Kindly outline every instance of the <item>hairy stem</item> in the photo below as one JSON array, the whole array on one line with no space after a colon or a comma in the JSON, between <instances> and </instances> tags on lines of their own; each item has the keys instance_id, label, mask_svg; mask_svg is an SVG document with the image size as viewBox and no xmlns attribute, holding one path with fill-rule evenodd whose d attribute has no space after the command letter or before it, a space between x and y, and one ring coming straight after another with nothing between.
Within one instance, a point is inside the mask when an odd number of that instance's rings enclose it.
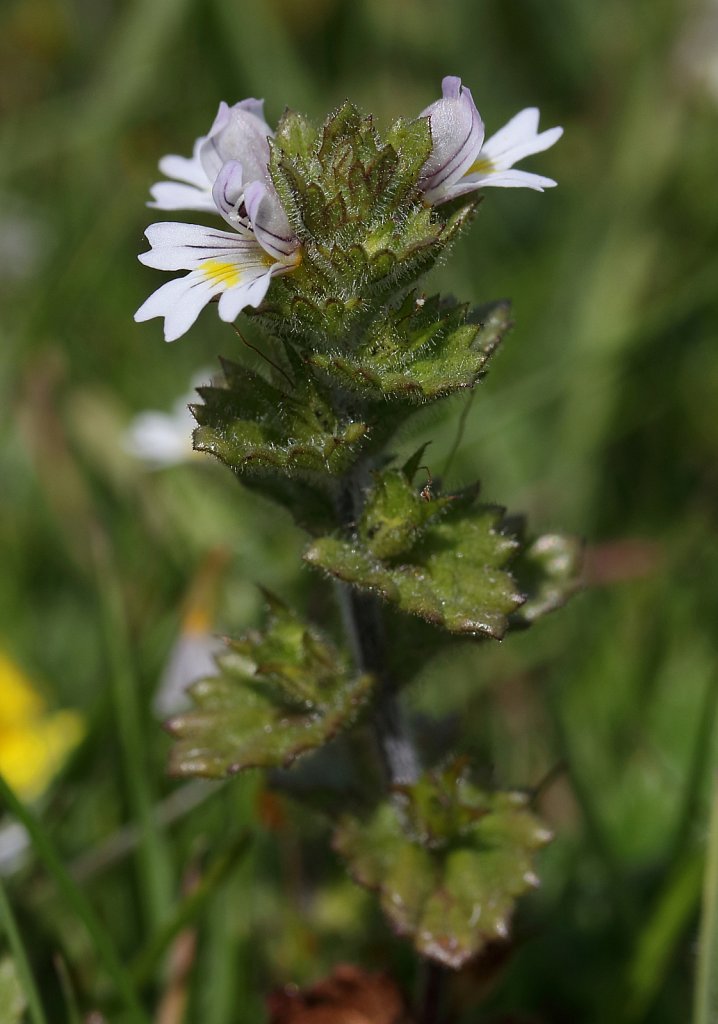
<instances>
[{"instance_id":1,"label":"hairy stem","mask_svg":"<svg viewBox=\"0 0 718 1024\"><path fill-rule=\"evenodd\" d=\"M420 1011L419 1024L438 1024L445 1019L443 1018L447 973L446 968L435 962L426 960L423 964L421 979L423 991L420 997Z\"/></svg>"},{"instance_id":2,"label":"hairy stem","mask_svg":"<svg viewBox=\"0 0 718 1024\"><path fill-rule=\"evenodd\" d=\"M416 781L421 771L420 762L398 699L395 682L389 677L386 655L386 637L380 601L373 596L364 594L345 584L337 583L337 592L345 629L356 665L362 670L370 672L378 679L378 693L374 713L374 727L389 784L411 783ZM425 960L420 963L421 992L417 1009L420 1024L439 1024L447 973L437 964ZM352 530L361 514L368 477L369 465L361 464L343 480L338 499L339 520L345 529Z\"/></svg>"},{"instance_id":3,"label":"hairy stem","mask_svg":"<svg viewBox=\"0 0 718 1024\"><path fill-rule=\"evenodd\" d=\"M374 725L389 784L415 782L420 772L419 760L398 700L395 683L389 678L386 662L386 640L381 607L377 598L362 593L344 584L338 584L337 589L345 630L357 667L374 675L378 684L378 693L374 715ZM338 507L340 522L344 528L352 529L362 511L364 484L368 475L368 468L364 463L345 477L339 494Z\"/></svg>"},{"instance_id":4,"label":"hairy stem","mask_svg":"<svg viewBox=\"0 0 718 1024\"><path fill-rule=\"evenodd\" d=\"M385 660L385 641L381 611L377 599L357 592L344 584L338 584L339 600L345 628L357 667L364 671L370 672L378 679L378 693L374 714L374 725L388 780L391 784L415 782L420 772L419 760L400 707L394 685L387 675Z\"/></svg>"}]
</instances>

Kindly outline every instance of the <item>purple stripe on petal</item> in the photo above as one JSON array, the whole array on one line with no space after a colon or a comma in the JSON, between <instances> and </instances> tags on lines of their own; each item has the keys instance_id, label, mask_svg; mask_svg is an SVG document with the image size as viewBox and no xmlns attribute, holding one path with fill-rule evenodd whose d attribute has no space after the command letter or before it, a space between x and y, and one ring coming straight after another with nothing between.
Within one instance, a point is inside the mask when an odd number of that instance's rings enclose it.
<instances>
[{"instance_id":1,"label":"purple stripe on petal","mask_svg":"<svg viewBox=\"0 0 718 1024\"><path fill-rule=\"evenodd\" d=\"M292 230L286 214L274 189L263 182L256 181L250 184L245 191L244 202L254 231L258 241L268 254L281 261L295 263L299 242Z\"/></svg>"},{"instance_id":2,"label":"purple stripe on petal","mask_svg":"<svg viewBox=\"0 0 718 1024\"><path fill-rule=\"evenodd\" d=\"M469 89L462 87L460 79L450 76L443 80L443 97L425 109L422 116L429 116L433 145L432 153L424 165L420 186L429 202L440 202L443 191L457 181L476 159L483 141L483 124Z\"/></svg>"}]
</instances>

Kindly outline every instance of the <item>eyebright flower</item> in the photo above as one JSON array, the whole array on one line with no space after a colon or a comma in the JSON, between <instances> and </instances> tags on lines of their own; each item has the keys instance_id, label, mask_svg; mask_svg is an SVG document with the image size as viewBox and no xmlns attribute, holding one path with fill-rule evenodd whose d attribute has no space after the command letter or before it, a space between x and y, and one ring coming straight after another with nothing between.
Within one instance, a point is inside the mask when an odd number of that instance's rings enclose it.
<instances>
[{"instance_id":1,"label":"eyebright flower","mask_svg":"<svg viewBox=\"0 0 718 1024\"><path fill-rule=\"evenodd\" d=\"M419 183L426 203L435 206L487 186L526 187L541 191L557 184L552 179L513 168L515 163L525 157L546 150L562 136L563 128L557 127L538 133L539 113L538 108L525 108L488 140L484 142L484 126L469 89L463 86L460 78L449 76L442 80L443 96L425 109L421 116L429 116L433 143L432 153L424 165Z\"/></svg>"},{"instance_id":2,"label":"eyebright flower","mask_svg":"<svg viewBox=\"0 0 718 1024\"><path fill-rule=\"evenodd\" d=\"M212 371L208 369L193 376L189 390L175 401L170 412L155 410L146 410L137 414L132 420L124 435L124 447L127 452L153 470L182 464L199 457L192 447L191 433L197 423L190 410L190 405L197 400L196 388L211 382Z\"/></svg>"},{"instance_id":3,"label":"eyebright flower","mask_svg":"<svg viewBox=\"0 0 718 1024\"><path fill-rule=\"evenodd\" d=\"M269 140L274 134L263 117L263 101L248 99L231 107L222 102L210 132L195 141L192 158L169 155L160 162L160 169L175 181L159 182L151 188L152 207L167 210L198 210L221 215L234 231L171 222L151 225L145 233L152 249L138 257L142 263L155 269L190 271L185 276L171 280L154 292L134 315L138 322L158 316L164 317L166 341L175 340L188 330L206 304L219 295L219 317L231 323L245 306L257 307L263 300L274 276L292 271L301 261L301 248L268 175Z\"/></svg>"},{"instance_id":4,"label":"eyebright flower","mask_svg":"<svg viewBox=\"0 0 718 1024\"><path fill-rule=\"evenodd\" d=\"M211 550L191 584L186 602L180 629L161 674L159 684L153 699L153 708L158 717L164 719L185 710L190 703L187 691L191 685L201 679L216 676L219 671L214 657L226 649L225 643L215 632L215 609L223 573L227 563L228 553L224 548Z\"/></svg>"}]
</instances>

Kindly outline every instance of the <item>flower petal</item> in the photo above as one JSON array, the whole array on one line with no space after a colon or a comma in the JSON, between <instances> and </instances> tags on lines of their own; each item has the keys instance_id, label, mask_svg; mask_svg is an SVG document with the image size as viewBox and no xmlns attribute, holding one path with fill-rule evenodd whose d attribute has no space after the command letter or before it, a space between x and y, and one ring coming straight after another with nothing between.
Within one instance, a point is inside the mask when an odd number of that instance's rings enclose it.
<instances>
[{"instance_id":1,"label":"flower petal","mask_svg":"<svg viewBox=\"0 0 718 1024\"><path fill-rule=\"evenodd\" d=\"M212 191L213 202L226 221L235 228L238 224L244 227L248 226L247 218L240 213L240 207L244 199L243 168L239 161L232 160L223 165L215 181Z\"/></svg>"},{"instance_id":2,"label":"flower petal","mask_svg":"<svg viewBox=\"0 0 718 1024\"><path fill-rule=\"evenodd\" d=\"M197 226L174 223L163 223L150 226L145 233L153 249L139 257L143 264L166 270L188 269L191 273L166 283L150 296L135 314L135 320L140 321L162 316L165 320L165 339L170 342L185 333L198 317L200 310L214 297L221 294L220 315L225 320L233 319L242 308L249 305L256 306L263 300L273 275L291 269L283 264L275 263L248 231L246 236Z\"/></svg>"},{"instance_id":3,"label":"flower petal","mask_svg":"<svg viewBox=\"0 0 718 1024\"><path fill-rule=\"evenodd\" d=\"M297 263L300 243L293 232L285 211L274 188L260 181L255 181L248 186L244 195L245 206L254 232L258 241L268 254L281 262L293 265Z\"/></svg>"},{"instance_id":4,"label":"flower petal","mask_svg":"<svg viewBox=\"0 0 718 1024\"><path fill-rule=\"evenodd\" d=\"M249 99L229 107L225 102L221 103L213 125L206 139L200 148L200 160L208 178L213 183L225 163L236 160L242 163L245 183L265 178L269 159L269 139L275 134L263 118L263 101Z\"/></svg>"},{"instance_id":5,"label":"flower petal","mask_svg":"<svg viewBox=\"0 0 718 1024\"><path fill-rule=\"evenodd\" d=\"M521 142L528 137L534 136L538 132L539 118L539 108L531 107L522 110L511 118L503 127L496 132L484 143L483 150L493 156L506 151Z\"/></svg>"},{"instance_id":6,"label":"flower petal","mask_svg":"<svg viewBox=\"0 0 718 1024\"><path fill-rule=\"evenodd\" d=\"M159 163L160 170L171 180L158 182L149 189L153 200L147 204L151 207L166 210L198 210L204 212L216 212L211 193L211 184L201 163L199 155L201 147L205 140L204 135L195 141L192 158L187 158L172 154L163 157Z\"/></svg>"},{"instance_id":7,"label":"flower petal","mask_svg":"<svg viewBox=\"0 0 718 1024\"><path fill-rule=\"evenodd\" d=\"M190 410L186 407L186 415L181 419L176 415L148 410L137 415L132 421L125 438L125 448L130 454L154 468L158 468L178 464L187 460L192 455L191 436L194 423Z\"/></svg>"},{"instance_id":8,"label":"flower petal","mask_svg":"<svg viewBox=\"0 0 718 1024\"><path fill-rule=\"evenodd\" d=\"M460 78L449 76L442 81L443 97L425 109L421 116L429 116L433 145L432 153L423 166L420 184L428 203L435 204L445 201L445 190L458 181L474 162L480 151L484 135L484 126L469 89L462 86Z\"/></svg>"},{"instance_id":9,"label":"flower petal","mask_svg":"<svg viewBox=\"0 0 718 1024\"><path fill-rule=\"evenodd\" d=\"M218 310L220 318L226 322L233 322L241 310L248 306L255 307L259 306L265 297L274 274L274 267L265 268L264 272L256 275L253 279L249 278L239 285L224 292L220 298Z\"/></svg>"},{"instance_id":10,"label":"flower petal","mask_svg":"<svg viewBox=\"0 0 718 1024\"><path fill-rule=\"evenodd\" d=\"M556 143L563 133L563 128L558 126L538 134L539 112L538 108L527 108L516 115L501 129L485 142L479 155L479 161L485 158L490 160L497 170L503 170L512 166L517 162L527 156L544 151Z\"/></svg>"},{"instance_id":11,"label":"flower petal","mask_svg":"<svg viewBox=\"0 0 718 1024\"><path fill-rule=\"evenodd\" d=\"M163 157L159 163L159 169L168 178L206 189L210 184L201 162L200 157L201 148L207 137L202 135L194 142L192 158L187 158L172 154Z\"/></svg>"},{"instance_id":12,"label":"flower petal","mask_svg":"<svg viewBox=\"0 0 718 1024\"><path fill-rule=\"evenodd\" d=\"M155 183L150 190L152 201L146 204L153 208L169 211L178 210L188 210L206 212L217 212L209 187L203 189L187 184L171 181Z\"/></svg>"},{"instance_id":13,"label":"flower petal","mask_svg":"<svg viewBox=\"0 0 718 1024\"><path fill-rule=\"evenodd\" d=\"M466 176L460 184L462 186L470 186L471 190L496 186L501 187L525 187L542 192L546 188L555 187L558 182L547 177L516 169L511 168L488 173Z\"/></svg>"},{"instance_id":14,"label":"flower petal","mask_svg":"<svg viewBox=\"0 0 718 1024\"><path fill-rule=\"evenodd\" d=\"M140 322L156 317L165 318L164 335L166 341L176 340L192 326L204 306L221 290L218 284L207 281L200 271L194 271L184 276L165 283L146 300L134 315L135 321Z\"/></svg>"},{"instance_id":15,"label":"flower petal","mask_svg":"<svg viewBox=\"0 0 718 1024\"><path fill-rule=\"evenodd\" d=\"M163 270L191 270L199 267L207 260L221 260L227 258L254 258L264 262L267 257L250 232L240 234L191 224L165 222L150 225L144 233L153 248L137 257L144 265Z\"/></svg>"}]
</instances>

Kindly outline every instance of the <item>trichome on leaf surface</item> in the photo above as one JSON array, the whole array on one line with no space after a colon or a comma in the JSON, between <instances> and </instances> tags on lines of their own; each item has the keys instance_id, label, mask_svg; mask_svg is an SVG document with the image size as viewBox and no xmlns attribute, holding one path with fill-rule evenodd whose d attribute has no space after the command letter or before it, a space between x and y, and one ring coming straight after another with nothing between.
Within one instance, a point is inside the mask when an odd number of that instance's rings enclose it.
<instances>
[{"instance_id":1,"label":"trichome on leaf surface","mask_svg":"<svg viewBox=\"0 0 718 1024\"><path fill-rule=\"evenodd\" d=\"M345 636L330 637L331 623L313 624L270 595L265 629L229 641L213 675L190 688L194 706L167 723L176 740L170 763L173 774L219 778L253 767L282 771L342 735L345 749L372 730L387 784L357 777L335 829L333 846L356 882L377 892L390 926L413 943L420 957L456 969L492 942L506 940L516 899L538 881L532 856L550 837L524 793L479 789L470 765L447 751L444 764L424 765L400 709L400 690L412 682L412 659L387 655L387 614L422 631L425 650L442 649L451 638L499 639L559 606L576 587L581 545L559 534L532 538L521 519L481 500L478 484L450 493L432 480L424 445L403 465L391 453L392 438L417 410L477 385L511 324L509 303L493 302L477 307L422 292L418 283L471 221L486 186L545 188L556 182L512 167L517 160L552 146L562 129L538 132L538 110L523 110L489 140L470 93L457 78L446 78L441 98L413 119L396 121L385 133L347 101L318 126L288 109L273 132L257 99L221 107L209 133L197 140L192 158L165 157L160 166L169 179L152 187L153 206L165 210L190 209L221 216L231 231L177 223L155 224L146 231L152 249L139 258L151 267L189 272L162 285L135 314L138 321L163 316L167 341L185 333L212 298L228 323L244 309L271 355L261 375L225 357L222 379L199 389L194 445L220 459L249 487L282 504L308 534L304 561L331 581L340 605Z\"/></svg>"}]
</instances>

